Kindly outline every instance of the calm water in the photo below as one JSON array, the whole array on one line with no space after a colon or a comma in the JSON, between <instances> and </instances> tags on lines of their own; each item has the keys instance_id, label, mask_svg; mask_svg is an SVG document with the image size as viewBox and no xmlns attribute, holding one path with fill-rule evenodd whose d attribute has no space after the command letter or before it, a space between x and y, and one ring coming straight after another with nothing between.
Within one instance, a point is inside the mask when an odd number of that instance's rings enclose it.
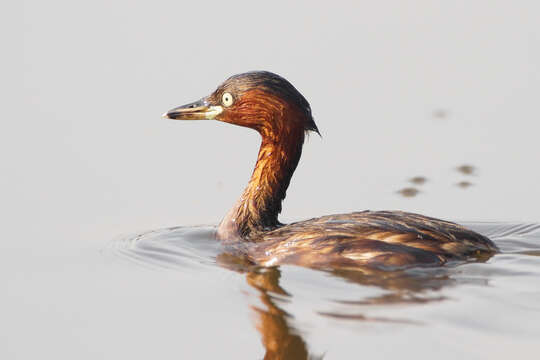
<instances>
[{"instance_id":1,"label":"calm water","mask_svg":"<svg viewBox=\"0 0 540 360\"><path fill-rule=\"evenodd\" d=\"M13 3L13 33L5 32L15 55L3 85L5 103L0 134L0 270L0 359L216 359L255 359L278 347L331 360L358 357L411 359L426 358L508 359L538 357L540 285L539 272L540 175L539 158L540 30L538 1L435 2L431 0L391 1L336 1L331 4L309 1L150 2L106 1L79 2L26 0ZM260 138L250 130L214 122L177 122L160 119L163 112L206 95L229 75L256 69L271 70L289 79L309 101L322 138L310 136L286 197L281 220L286 222L348 211L398 209L461 222L493 238L504 251L483 263L392 273L328 273L286 266L275 269L245 268L210 239L211 227L189 228L196 224L217 224L245 187L255 160Z\"/></svg>"},{"instance_id":2,"label":"calm water","mask_svg":"<svg viewBox=\"0 0 540 360\"><path fill-rule=\"evenodd\" d=\"M259 336L267 358L301 359L310 357L340 358L355 351L378 356L391 355L400 342L406 342L408 349L415 348L419 354L454 359L458 350L469 358L483 358L504 352L530 356L538 353L538 336L540 332L540 224L528 223L469 223L465 225L495 240L502 252L485 261L444 268L414 268L404 271L385 272L369 270L359 271L316 271L298 267L285 266L270 268L248 266L213 240L214 227L178 227L151 231L116 239L105 252L129 260L132 267L142 266L157 272L207 273L211 282L230 281L233 277L236 288L253 320L251 330ZM243 358L262 357L261 352L250 353L243 348L234 351ZM465 350L462 343L475 342L474 348ZM459 341L445 340L445 337L458 337ZM222 268L228 269L225 279Z\"/></svg>"}]
</instances>

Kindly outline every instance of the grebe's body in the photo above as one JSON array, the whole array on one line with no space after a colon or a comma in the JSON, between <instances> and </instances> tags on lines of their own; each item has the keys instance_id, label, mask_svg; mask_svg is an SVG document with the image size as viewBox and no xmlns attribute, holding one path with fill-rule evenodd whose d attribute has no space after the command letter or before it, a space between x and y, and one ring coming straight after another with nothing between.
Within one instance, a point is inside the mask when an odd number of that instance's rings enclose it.
<instances>
[{"instance_id":1,"label":"grebe's body","mask_svg":"<svg viewBox=\"0 0 540 360\"><path fill-rule=\"evenodd\" d=\"M460 260L491 254L497 251L497 247L485 237L454 223L400 211L360 212L327 216L286 225L281 224L277 219L292 175L299 161L306 131L319 132L313 120L309 103L288 81L273 73L259 71L237 75L228 79L211 95L196 102L170 110L165 116L172 119L189 120L214 119L254 129L260 133L262 141L253 175L241 197L220 223L216 235L218 239L243 250L247 257L255 263L264 265L293 264L318 268L354 268L362 266L397 267L416 265L440 265L449 261Z\"/></svg>"},{"instance_id":2,"label":"grebe's body","mask_svg":"<svg viewBox=\"0 0 540 360\"><path fill-rule=\"evenodd\" d=\"M361 266L375 266L383 268L399 268L412 265L421 265L426 266L442 265L450 261L461 261L471 258L477 258L496 249L491 241L483 236L454 223L415 214L397 211L364 211L345 214L331 215L286 225L276 229L255 235L253 240L258 242L251 246L248 256L258 263L268 266L276 264L298 264L318 268L353 268Z\"/></svg>"}]
</instances>

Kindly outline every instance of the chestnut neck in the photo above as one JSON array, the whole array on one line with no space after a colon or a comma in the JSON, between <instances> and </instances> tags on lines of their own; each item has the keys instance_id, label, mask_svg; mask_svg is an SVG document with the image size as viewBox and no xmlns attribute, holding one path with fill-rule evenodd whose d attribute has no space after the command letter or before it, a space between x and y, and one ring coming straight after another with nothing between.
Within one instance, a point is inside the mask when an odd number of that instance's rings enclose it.
<instances>
[{"instance_id":1,"label":"chestnut neck","mask_svg":"<svg viewBox=\"0 0 540 360\"><path fill-rule=\"evenodd\" d=\"M240 240L254 240L256 234L276 228L282 225L278 220L278 216L282 208L281 204L286 195L286 191L300 158L305 135L304 127L294 126L287 128L261 128L257 129L261 135L262 140L255 167L250 180L242 195L220 223L217 233L217 238L226 242L232 242Z\"/></svg>"}]
</instances>

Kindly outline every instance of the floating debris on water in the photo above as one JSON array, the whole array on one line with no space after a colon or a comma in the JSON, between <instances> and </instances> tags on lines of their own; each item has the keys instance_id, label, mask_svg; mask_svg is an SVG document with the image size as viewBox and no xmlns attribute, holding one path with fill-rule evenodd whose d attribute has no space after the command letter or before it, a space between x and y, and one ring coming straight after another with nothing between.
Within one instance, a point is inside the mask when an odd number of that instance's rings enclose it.
<instances>
[{"instance_id":1,"label":"floating debris on water","mask_svg":"<svg viewBox=\"0 0 540 360\"><path fill-rule=\"evenodd\" d=\"M456 184L459 187L463 188L467 188L473 185L471 182L467 181L462 181Z\"/></svg>"},{"instance_id":2,"label":"floating debris on water","mask_svg":"<svg viewBox=\"0 0 540 360\"><path fill-rule=\"evenodd\" d=\"M396 192L405 197L413 197L417 195L420 191L418 189L410 187L406 187Z\"/></svg>"},{"instance_id":3,"label":"floating debris on water","mask_svg":"<svg viewBox=\"0 0 540 360\"><path fill-rule=\"evenodd\" d=\"M473 175L476 170L476 169L474 166L465 164L467 165L462 165L456 168L457 170L463 174L468 175Z\"/></svg>"},{"instance_id":4,"label":"floating debris on water","mask_svg":"<svg viewBox=\"0 0 540 360\"><path fill-rule=\"evenodd\" d=\"M440 108L442 109L435 109L432 113L433 118L440 119L446 119L449 117L450 113L448 110L444 109Z\"/></svg>"},{"instance_id":5,"label":"floating debris on water","mask_svg":"<svg viewBox=\"0 0 540 360\"><path fill-rule=\"evenodd\" d=\"M417 185L421 185L427 182L427 178L426 178L422 176L416 176L410 179L409 178L409 183L410 182Z\"/></svg>"}]
</instances>

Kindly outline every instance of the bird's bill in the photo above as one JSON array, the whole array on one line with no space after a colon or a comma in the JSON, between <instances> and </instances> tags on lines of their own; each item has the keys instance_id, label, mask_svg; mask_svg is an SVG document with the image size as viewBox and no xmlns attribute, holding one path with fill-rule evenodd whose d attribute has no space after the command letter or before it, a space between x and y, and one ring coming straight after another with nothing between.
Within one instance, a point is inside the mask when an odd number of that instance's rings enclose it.
<instances>
[{"instance_id":1,"label":"bird's bill","mask_svg":"<svg viewBox=\"0 0 540 360\"><path fill-rule=\"evenodd\" d=\"M172 109L164 114L163 115L164 118L172 119L177 120L212 120L223 111L222 106L214 106L209 104L205 97L201 100Z\"/></svg>"}]
</instances>

